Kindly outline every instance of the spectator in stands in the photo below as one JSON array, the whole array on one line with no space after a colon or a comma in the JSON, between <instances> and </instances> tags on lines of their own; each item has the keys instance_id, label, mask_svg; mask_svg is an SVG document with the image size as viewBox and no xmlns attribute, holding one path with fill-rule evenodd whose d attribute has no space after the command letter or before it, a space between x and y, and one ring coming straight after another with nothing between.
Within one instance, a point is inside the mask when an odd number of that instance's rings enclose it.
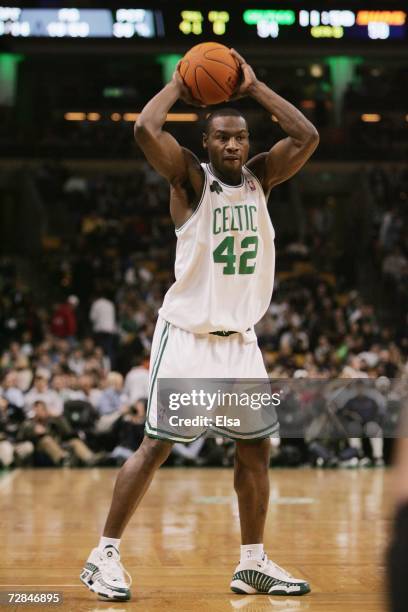
<instances>
[{"instance_id":1,"label":"spectator in stands","mask_svg":"<svg viewBox=\"0 0 408 612\"><path fill-rule=\"evenodd\" d=\"M76 399L77 392L74 387L73 382L77 380L75 375L70 376L69 374L60 374L55 374L51 381L51 389L55 391L59 396L63 403L72 399Z\"/></svg>"},{"instance_id":2,"label":"spectator in stands","mask_svg":"<svg viewBox=\"0 0 408 612\"><path fill-rule=\"evenodd\" d=\"M9 372L5 377L0 395L0 467L10 467L14 464L20 465L28 460L33 453L33 445L29 442L16 442L16 436L19 426L24 419L24 410L23 412L24 400L22 397L21 391L13 386L15 373Z\"/></svg>"},{"instance_id":3,"label":"spectator in stands","mask_svg":"<svg viewBox=\"0 0 408 612\"><path fill-rule=\"evenodd\" d=\"M148 399L149 374L147 369L144 364L144 359L143 355L136 355L133 360L133 366L129 371L125 377L124 390L128 398L130 405L135 406L138 399Z\"/></svg>"},{"instance_id":4,"label":"spectator in stands","mask_svg":"<svg viewBox=\"0 0 408 612\"><path fill-rule=\"evenodd\" d=\"M5 374L2 382L2 386L0 389L0 395L10 404L18 408L19 409L23 410L25 402L23 394L21 390L18 386L18 376L16 370L11 370Z\"/></svg>"},{"instance_id":5,"label":"spectator in stands","mask_svg":"<svg viewBox=\"0 0 408 612\"><path fill-rule=\"evenodd\" d=\"M88 401L93 407L97 407L102 395L102 391L96 387L94 382L94 378L91 374L87 374L82 376L78 378L78 385L79 389L82 394L81 400Z\"/></svg>"},{"instance_id":6,"label":"spectator in stands","mask_svg":"<svg viewBox=\"0 0 408 612\"><path fill-rule=\"evenodd\" d=\"M18 388L23 392L27 392L31 385L33 379L33 375L28 358L24 355L19 357L16 361L15 365L16 377L16 383Z\"/></svg>"},{"instance_id":7,"label":"spectator in stands","mask_svg":"<svg viewBox=\"0 0 408 612\"><path fill-rule=\"evenodd\" d=\"M53 465L57 466L62 465L78 464L88 466L95 465L99 457L92 452L82 440L78 438L66 419L62 416L56 417L51 416L44 401L40 400L33 401L32 412L32 416L28 419L24 421L19 430L17 438L21 441L29 441L33 443L36 451L46 455Z\"/></svg>"},{"instance_id":8,"label":"spectator in stands","mask_svg":"<svg viewBox=\"0 0 408 612\"><path fill-rule=\"evenodd\" d=\"M383 467L384 463L383 456L383 436L381 425L384 419L386 402L384 397L377 390L365 387L364 383L358 382L349 392L350 396L337 414L341 419L347 429L352 435L349 439L350 446L358 452L358 457L362 465L370 464L370 460L364 456L362 442L362 438L368 436L372 450L372 464L376 467Z\"/></svg>"},{"instance_id":9,"label":"spectator in stands","mask_svg":"<svg viewBox=\"0 0 408 612\"><path fill-rule=\"evenodd\" d=\"M121 465L139 448L144 436L144 426L146 414L146 401L142 400L138 400L133 405L126 407L120 418L115 421L112 430L114 437L116 441L116 445L110 455L111 458L115 460L117 465Z\"/></svg>"},{"instance_id":10,"label":"spectator in stands","mask_svg":"<svg viewBox=\"0 0 408 612\"><path fill-rule=\"evenodd\" d=\"M54 312L51 320L50 329L53 335L59 338L69 338L73 339L76 335L77 331L77 323L75 309L78 303L78 298L75 296L70 296L64 303L58 303L54 305Z\"/></svg>"},{"instance_id":11,"label":"spectator in stands","mask_svg":"<svg viewBox=\"0 0 408 612\"><path fill-rule=\"evenodd\" d=\"M32 409L35 402L38 401L42 401L46 406L47 411L51 417L58 417L62 415L63 411L63 402L59 394L54 390L49 388L48 382L50 377L48 371L41 368L36 371L34 379L34 384L30 391L25 396L25 405L26 413L29 414Z\"/></svg>"},{"instance_id":12,"label":"spectator in stands","mask_svg":"<svg viewBox=\"0 0 408 612\"><path fill-rule=\"evenodd\" d=\"M21 346L19 342L14 341L9 344L9 349L3 353L0 363L1 368L5 369L10 368L14 368L19 358L23 355L21 350Z\"/></svg>"},{"instance_id":13,"label":"spectator in stands","mask_svg":"<svg viewBox=\"0 0 408 612\"><path fill-rule=\"evenodd\" d=\"M115 355L116 331L117 333L116 324L115 304L105 295L105 292L100 291L98 296L92 303L90 311L90 319L96 343L103 348L104 351L109 357L112 363Z\"/></svg>"},{"instance_id":14,"label":"spectator in stands","mask_svg":"<svg viewBox=\"0 0 408 612\"><path fill-rule=\"evenodd\" d=\"M111 433L116 422L120 418L129 411L129 401L123 390L123 378L121 374L117 372L110 372L106 379L106 386L100 397L97 407L98 413L100 417L95 429L99 433Z\"/></svg>"},{"instance_id":15,"label":"spectator in stands","mask_svg":"<svg viewBox=\"0 0 408 612\"><path fill-rule=\"evenodd\" d=\"M82 375L84 371L85 367L85 362L81 348L77 347L73 351L68 359L68 365L71 371L73 372L78 376Z\"/></svg>"}]
</instances>

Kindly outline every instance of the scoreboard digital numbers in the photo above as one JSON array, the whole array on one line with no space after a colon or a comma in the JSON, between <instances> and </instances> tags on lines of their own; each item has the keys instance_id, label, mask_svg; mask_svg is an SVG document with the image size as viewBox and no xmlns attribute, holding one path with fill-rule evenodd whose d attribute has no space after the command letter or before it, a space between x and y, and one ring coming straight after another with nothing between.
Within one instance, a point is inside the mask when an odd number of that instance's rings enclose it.
<instances>
[{"instance_id":1,"label":"scoreboard digital numbers","mask_svg":"<svg viewBox=\"0 0 408 612\"><path fill-rule=\"evenodd\" d=\"M119 9L115 11L107 9L90 9L64 8L56 9L0 7L0 36L23 37L82 38L130 38L134 37L147 38L156 38L164 35L160 14L155 11L146 9Z\"/></svg>"},{"instance_id":2,"label":"scoreboard digital numbers","mask_svg":"<svg viewBox=\"0 0 408 612\"><path fill-rule=\"evenodd\" d=\"M243 4L238 7L230 1L212 5L196 2L189 4L173 3L171 7L159 5L147 8L48 8L0 7L0 37L23 38L56 38L155 39L159 41L165 37L167 43L179 43L187 39L208 40L224 40L226 44L242 41L249 42L275 40L294 44L323 40L367 42L372 41L395 41L408 40L407 11L400 8L385 8L374 9L369 7L332 9L322 7L310 8L298 3L286 7L272 2L263 7L254 5L247 8Z\"/></svg>"},{"instance_id":3,"label":"scoreboard digital numbers","mask_svg":"<svg viewBox=\"0 0 408 612\"><path fill-rule=\"evenodd\" d=\"M389 40L403 39L407 37L407 12L399 9L392 10L388 9L380 10L365 9L359 10L343 9L324 10L281 7L272 9L254 8L241 10L233 9L220 11L210 10L187 9L180 12L178 28L183 34L192 38L199 35L216 36L230 35L237 39L274 39L287 40L292 42L322 39Z\"/></svg>"}]
</instances>

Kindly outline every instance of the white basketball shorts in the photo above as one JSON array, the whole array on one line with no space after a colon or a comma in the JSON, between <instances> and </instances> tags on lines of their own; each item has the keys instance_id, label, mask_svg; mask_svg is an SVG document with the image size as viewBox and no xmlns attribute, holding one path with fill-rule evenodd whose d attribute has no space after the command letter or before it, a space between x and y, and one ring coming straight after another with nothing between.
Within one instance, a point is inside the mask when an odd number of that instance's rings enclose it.
<instances>
[{"instance_id":1,"label":"white basketball shorts","mask_svg":"<svg viewBox=\"0 0 408 612\"><path fill-rule=\"evenodd\" d=\"M255 414L246 419L244 426L235 430L225 427L194 427L189 431L183 430L182 434L166 431L158 420L157 384L159 379L261 379L265 382L268 378L260 349L256 341L245 343L241 334L235 333L225 337L211 334L202 334L198 335L174 326L159 316L154 333L152 345L149 376L149 393L145 429L146 434L150 437L177 442L191 442L201 436L209 429L220 435L234 439L251 439L264 438L276 434L279 428L277 418L269 419L268 423L260 425Z\"/></svg>"}]
</instances>

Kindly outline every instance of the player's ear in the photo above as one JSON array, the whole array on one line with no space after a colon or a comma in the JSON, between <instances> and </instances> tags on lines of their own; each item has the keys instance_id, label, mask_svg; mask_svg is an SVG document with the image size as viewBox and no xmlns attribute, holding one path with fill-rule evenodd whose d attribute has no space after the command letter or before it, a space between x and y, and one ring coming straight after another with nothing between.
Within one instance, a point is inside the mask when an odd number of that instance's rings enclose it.
<instances>
[{"instance_id":1,"label":"player's ear","mask_svg":"<svg viewBox=\"0 0 408 612\"><path fill-rule=\"evenodd\" d=\"M204 150L205 149L207 149L208 136L207 133L203 132L203 138L202 142Z\"/></svg>"}]
</instances>

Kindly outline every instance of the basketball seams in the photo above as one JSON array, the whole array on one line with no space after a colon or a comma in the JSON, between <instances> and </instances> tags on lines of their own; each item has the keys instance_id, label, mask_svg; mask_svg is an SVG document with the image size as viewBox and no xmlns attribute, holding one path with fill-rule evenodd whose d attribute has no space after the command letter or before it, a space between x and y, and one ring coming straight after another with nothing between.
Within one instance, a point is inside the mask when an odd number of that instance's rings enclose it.
<instances>
[{"instance_id":1,"label":"basketball seams","mask_svg":"<svg viewBox=\"0 0 408 612\"><path fill-rule=\"evenodd\" d=\"M234 68L223 62L218 60L210 60L215 62L221 64L230 69L230 71L234 73L235 74L237 78L237 82L238 82L239 74L239 70Z\"/></svg>"},{"instance_id":2,"label":"basketball seams","mask_svg":"<svg viewBox=\"0 0 408 612\"><path fill-rule=\"evenodd\" d=\"M190 65L190 60L188 59L183 59L183 60L180 66L179 72L182 79L184 80L185 77L189 69ZM185 65L185 69L183 73L182 70L184 67Z\"/></svg>"},{"instance_id":3,"label":"basketball seams","mask_svg":"<svg viewBox=\"0 0 408 612\"><path fill-rule=\"evenodd\" d=\"M191 53L193 55L197 53L201 55L205 55L205 53L218 50L225 50L225 46L220 43L216 43L210 42L208 43L200 43L189 50L187 54ZM206 48L209 47L207 50L203 51L203 48Z\"/></svg>"},{"instance_id":4,"label":"basketball seams","mask_svg":"<svg viewBox=\"0 0 408 612\"><path fill-rule=\"evenodd\" d=\"M217 87L223 91L228 97L231 95L231 92L227 91L208 71L204 66L200 65L199 64L196 68L195 73L196 83L197 81L197 73L198 69L200 69L204 71L207 75L214 83Z\"/></svg>"},{"instance_id":5,"label":"basketball seams","mask_svg":"<svg viewBox=\"0 0 408 612\"><path fill-rule=\"evenodd\" d=\"M194 77L196 88L198 93L198 97L201 101L202 99L202 97L198 82L197 77L197 70L198 66L197 65L194 69Z\"/></svg>"},{"instance_id":6,"label":"basketball seams","mask_svg":"<svg viewBox=\"0 0 408 612\"><path fill-rule=\"evenodd\" d=\"M207 61L216 62L222 64L235 71L239 74L239 68L235 62L234 61L234 65L232 65L220 59L215 58L207 56L207 53L210 53L214 50L211 50L204 53L203 56Z\"/></svg>"},{"instance_id":7,"label":"basketball seams","mask_svg":"<svg viewBox=\"0 0 408 612\"><path fill-rule=\"evenodd\" d=\"M210 58L204 58L208 61L214 62L220 64L230 69L235 75L237 79L237 83L238 85L239 75L239 69L236 67L234 67L226 63L221 60Z\"/></svg>"}]
</instances>

